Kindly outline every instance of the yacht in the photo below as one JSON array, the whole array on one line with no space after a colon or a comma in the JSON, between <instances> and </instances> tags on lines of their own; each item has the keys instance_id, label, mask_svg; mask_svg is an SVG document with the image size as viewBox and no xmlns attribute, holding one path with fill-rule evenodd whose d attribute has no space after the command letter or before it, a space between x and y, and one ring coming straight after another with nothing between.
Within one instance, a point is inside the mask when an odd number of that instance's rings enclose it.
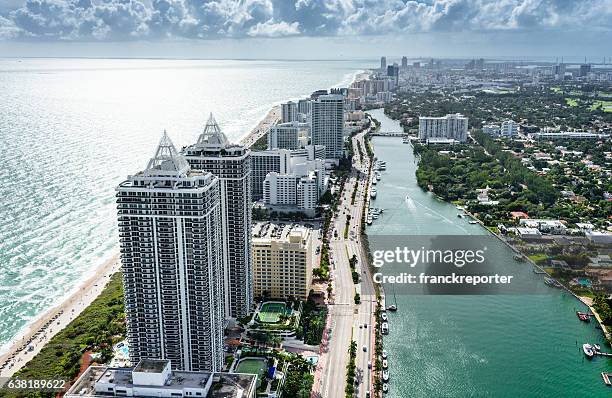
<instances>
[{"instance_id":1,"label":"yacht","mask_svg":"<svg viewBox=\"0 0 612 398\"><path fill-rule=\"evenodd\" d=\"M594 351L593 346L587 343L583 344L583 351L585 355L589 358L592 358L594 355Z\"/></svg>"}]
</instances>

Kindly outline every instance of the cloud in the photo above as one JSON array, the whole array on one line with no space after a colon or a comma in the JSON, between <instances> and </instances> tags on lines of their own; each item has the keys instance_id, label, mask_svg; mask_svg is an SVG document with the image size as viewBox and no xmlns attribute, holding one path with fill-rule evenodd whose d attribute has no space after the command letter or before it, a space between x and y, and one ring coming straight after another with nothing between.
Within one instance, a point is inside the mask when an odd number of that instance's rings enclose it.
<instances>
[{"instance_id":1,"label":"cloud","mask_svg":"<svg viewBox=\"0 0 612 398\"><path fill-rule=\"evenodd\" d=\"M9 9L0 9L0 38L9 39L86 40L123 40L173 38L208 39L253 37L375 35L433 32L586 30L611 32L612 28L612 0L405 0L22 0L18 2L11 0Z\"/></svg>"},{"instance_id":2,"label":"cloud","mask_svg":"<svg viewBox=\"0 0 612 398\"><path fill-rule=\"evenodd\" d=\"M263 23L259 23L248 30L247 35L253 37L276 37L291 36L300 34L299 26L299 22L294 22L290 24L283 21L276 23L271 19Z\"/></svg>"},{"instance_id":3,"label":"cloud","mask_svg":"<svg viewBox=\"0 0 612 398\"><path fill-rule=\"evenodd\" d=\"M11 39L17 37L19 34L19 29L15 26L13 22L7 19L0 16L0 40L5 39Z\"/></svg>"}]
</instances>

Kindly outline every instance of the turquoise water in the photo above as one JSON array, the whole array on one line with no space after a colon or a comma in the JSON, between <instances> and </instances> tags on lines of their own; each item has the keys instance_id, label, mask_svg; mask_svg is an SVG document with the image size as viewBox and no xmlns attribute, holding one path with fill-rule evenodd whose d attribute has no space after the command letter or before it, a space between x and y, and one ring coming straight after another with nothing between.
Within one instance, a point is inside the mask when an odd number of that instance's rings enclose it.
<instances>
[{"instance_id":1,"label":"turquoise water","mask_svg":"<svg viewBox=\"0 0 612 398\"><path fill-rule=\"evenodd\" d=\"M211 111L230 139L236 140L248 132L268 111L274 103L310 94L314 90L349 83L354 73L369 65L357 62L323 62L155 60L79 59L0 59L0 146L1 150L0 195L3 199L0 209L0 347L10 341L30 320L66 295L98 265L110 258L117 250L115 219L114 187L128 175L142 169L154 150L165 128L177 147L194 142Z\"/></svg>"},{"instance_id":2,"label":"turquoise water","mask_svg":"<svg viewBox=\"0 0 612 398\"><path fill-rule=\"evenodd\" d=\"M595 323L585 324L577 319L574 311L586 309L575 298L559 290L547 287L542 283L543 294L474 296L397 296L398 312L389 314L391 334L385 337L384 344L390 355L389 362L391 377L389 398L420 397L605 397L612 393L603 383L599 372L612 370L612 361L604 357L587 360L580 350L583 342L600 343L604 350L611 351L605 344L601 332L595 328ZM387 162L387 168L377 186L378 193L375 206L385 208L385 212L367 231L369 235L487 235L486 231L478 225L469 225L467 220L457 218L457 209L452 205L440 201L416 186L416 165L411 146L402 144L401 138L373 137L375 155ZM526 263L516 263L512 258L512 252L499 242L497 265L528 277L539 278ZM379 110L370 112L383 123L382 130L397 131L397 123L389 119Z\"/></svg>"}]
</instances>

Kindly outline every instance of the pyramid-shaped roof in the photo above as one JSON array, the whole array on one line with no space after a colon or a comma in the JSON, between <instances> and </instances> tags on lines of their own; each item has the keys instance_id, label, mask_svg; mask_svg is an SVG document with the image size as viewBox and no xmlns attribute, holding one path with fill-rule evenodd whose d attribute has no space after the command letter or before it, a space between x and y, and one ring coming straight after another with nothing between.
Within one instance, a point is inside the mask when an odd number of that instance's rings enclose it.
<instances>
[{"instance_id":1,"label":"pyramid-shaped roof","mask_svg":"<svg viewBox=\"0 0 612 398\"><path fill-rule=\"evenodd\" d=\"M144 174L150 176L171 176L182 177L186 176L190 169L190 167L184 156L179 153L170 139L165 129L154 156L150 160L145 170Z\"/></svg>"},{"instance_id":2,"label":"pyramid-shaped roof","mask_svg":"<svg viewBox=\"0 0 612 398\"><path fill-rule=\"evenodd\" d=\"M203 131L198 138L196 145L200 147L212 147L220 149L226 147L229 143L227 138L220 128L216 121L211 113Z\"/></svg>"}]
</instances>

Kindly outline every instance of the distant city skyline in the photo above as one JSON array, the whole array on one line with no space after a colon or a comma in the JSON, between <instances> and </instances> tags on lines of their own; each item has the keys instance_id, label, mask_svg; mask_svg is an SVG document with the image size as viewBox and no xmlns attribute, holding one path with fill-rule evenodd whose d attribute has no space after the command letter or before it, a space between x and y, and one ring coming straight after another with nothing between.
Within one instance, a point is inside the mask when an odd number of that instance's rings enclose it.
<instances>
[{"instance_id":1,"label":"distant city skyline","mask_svg":"<svg viewBox=\"0 0 612 398\"><path fill-rule=\"evenodd\" d=\"M589 0L577 2L558 0L508 0L504 1L466 0L393 1L337 0L257 0L241 1L221 0L206 2L191 0L3 0L0 5L0 56L176 57L269 59L274 58L297 59L363 57L374 57L382 54L402 56L597 56L601 58L612 55L606 43L612 41L612 0Z\"/></svg>"}]
</instances>

